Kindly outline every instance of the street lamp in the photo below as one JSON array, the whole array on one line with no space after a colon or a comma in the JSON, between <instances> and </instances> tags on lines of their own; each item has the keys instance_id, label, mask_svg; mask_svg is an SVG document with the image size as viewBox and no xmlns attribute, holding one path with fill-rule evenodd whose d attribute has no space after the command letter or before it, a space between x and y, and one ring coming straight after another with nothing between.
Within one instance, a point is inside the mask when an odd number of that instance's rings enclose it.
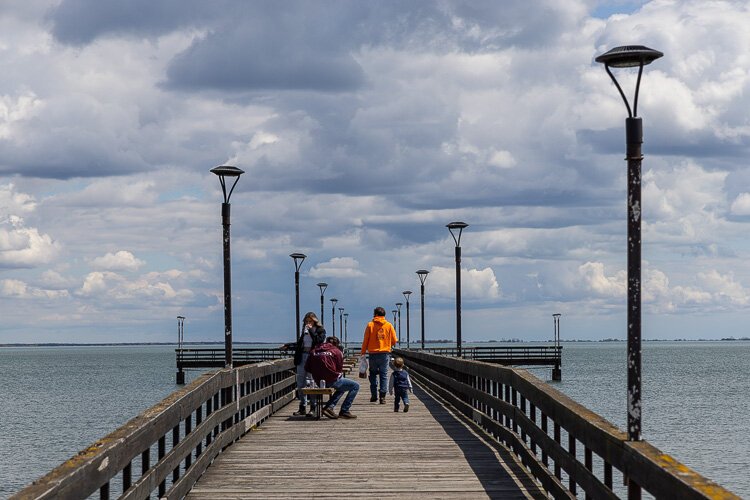
<instances>
[{"instance_id":1,"label":"street lamp","mask_svg":"<svg viewBox=\"0 0 750 500\"><path fill-rule=\"evenodd\" d=\"M349 313L344 313L344 340L343 338L344 344L344 346L346 350L346 348L348 340L348 319Z\"/></svg>"},{"instance_id":2,"label":"street lamp","mask_svg":"<svg viewBox=\"0 0 750 500\"><path fill-rule=\"evenodd\" d=\"M393 323L395 326L396 322L397 315L397 311L395 308L393 311L392 309L393 319Z\"/></svg>"},{"instance_id":3,"label":"street lamp","mask_svg":"<svg viewBox=\"0 0 750 500\"><path fill-rule=\"evenodd\" d=\"M641 214L642 210L641 201L642 121L637 115L639 89L644 66L663 56L663 53L643 46L620 46L612 49L596 58L596 62L604 64L607 73L617 88L625 104L628 114L626 121L627 169L627 200L628 206L627 223L628 247L627 251L628 281L627 316L628 331L627 346L627 363L628 369L627 380L628 440L637 441L641 440ZM636 83L632 112L624 92L612 73L609 67L618 68L638 67L638 75Z\"/></svg>"},{"instance_id":4,"label":"street lamp","mask_svg":"<svg viewBox=\"0 0 750 500\"><path fill-rule=\"evenodd\" d=\"M468 227L468 224L463 222L452 222L446 225L454 240L455 244L456 285L456 332L457 354L459 358L462 356L461 319L461 281L460 274L461 252L460 241L462 232L464 228ZM457 230L457 233L453 232Z\"/></svg>"},{"instance_id":5,"label":"street lamp","mask_svg":"<svg viewBox=\"0 0 750 500\"><path fill-rule=\"evenodd\" d=\"M182 349L184 338L184 324L185 316L177 316L178 336L178 360L183 354ZM176 374L176 384L183 385L185 384L185 373L180 365L178 361L178 370Z\"/></svg>"},{"instance_id":6,"label":"street lamp","mask_svg":"<svg viewBox=\"0 0 750 500\"><path fill-rule=\"evenodd\" d=\"M398 344L400 348L401 342L401 307L404 303L399 302L395 304L397 306L398 316Z\"/></svg>"},{"instance_id":7,"label":"street lamp","mask_svg":"<svg viewBox=\"0 0 750 500\"><path fill-rule=\"evenodd\" d=\"M346 308L340 307L338 309L340 314L339 319L339 330L340 330L339 334L339 338L343 341L343 333L342 335L343 329L343 312Z\"/></svg>"},{"instance_id":8,"label":"street lamp","mask_svg":"<svg viewBox=\"0 0 750 500\"><path fill-rule=\"evenodd\" d=\"M424 350L425 346L425 282L429 271L425 270L419 270L415 272L417 274L421 284L421 349Z\"/></svg>"},{"instance_id":9,"label":"street lamp","mask_svg":"<svg viewBox=\"0 0 750 500\"><path fill-rule=\"evenodd\" d=\"M553 314L554 330L554 340L556 359L560 359L560 318L561 314L558 313ZM559 381L561 380L561 372L560 365L556 363L552 371L552 380Z\"/></svg>"},{"instance_id":10,"label":"street lamp","mask_svg":"<svg viewBox=\"0 0 750 500\"><path fill-rule=\"evenodd\" d=\"M324 293L328 285L328 284L324 282L316 283L320 290L320 309L321 315L320 320L321 324L324 324Z\"/></svg>"},{"instance_id":11,"label":"street lamp","mask_svg":"<svg viewBox=\"0 0 750 500\"><path fill-rule=\"evenodd\" d=\"M408 290L402 292L404 296L406 303L406 317L407 339L407 349L410 349L410 322L409 303L409 299L412 292Z\"/></svg>"},{"instance_id":12,"label":"street lamp","mask_svg":"<svg viewBox=\"0 0 750 500\"><path fill-rule=\"evenodd\" d=\"M229 200L234 189L241 175L245 171L233 166L219 166L209 170L219 177L224 199L222 206L223 248L224 292L225 343L225 367L232 368L232 322L231 299L231 267L230 244L230 205ZM227 194L226 183L227 178L234 178L234 182Z\"/></svg>"},{"instance_id":13,"label":"street lamp","mask_svg":"<svg viewBox=\"0 0 750 500\"><path fill-rule=\"evenodd\" d=\"M295 285L296 319L296 339L299 340L300 330L301 330L300 323L299 279L299 271L302 264L306 257L306 255L301 253L293 253L289 256L294 260L295 270Z\"/></svg>"},{"instance_id":14,"label":"street lamp","mask_svg":"<svg viewBox=\"0 0 750 500\"><path fill-rule=\"evenodd\" d=\"M339 300L335 298L331 298L330 300L332 304L332 333L331 335L335 337L335 314L336 304Z\"/></svg>"}]
</instances>

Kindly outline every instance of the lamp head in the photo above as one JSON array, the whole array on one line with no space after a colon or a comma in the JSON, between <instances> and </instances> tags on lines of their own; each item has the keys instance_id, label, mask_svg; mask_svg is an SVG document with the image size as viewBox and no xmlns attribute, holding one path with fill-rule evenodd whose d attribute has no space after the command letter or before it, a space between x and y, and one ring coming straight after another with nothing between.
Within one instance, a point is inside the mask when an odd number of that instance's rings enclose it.
<instances>
[{"instance_id":1,"label":"lamp head","mask_svg":"<svg viewBox=\"0 0 750 500\"><path fill-rule=\"evenodd\" d=\"M228 205L233 190L244 171L236 167L225 165L223 166L219 166L212 169L210 171L219 177L224 197L224 203ZM227 192L225 178L231 177L236 178L228 194Z\"/></svg>"},{"instance_id":2,"label":"lamp head","mask_svg":"<svg viewBox=\"0 0 750 500\"><path fill-rule=\"evenodd\" d=\"M330 300L333 304L335 307L335 305L338 301L339 300L335 298L331 298Z\"/></svg>"},{"instance_id":3,"label":"lamp head","mask_svg":"<svg viewBox=\"0 0 750 500\"><path fill-rule=\"evenodd\" d=\"M298 272L303 262L307 256L305 254L299 253L292 253L289 257L293 258L296 270Z\"/></svg>"},{"instance_id":4,"label":"lamp head","mask_svg":"<svg viewBox=\"0 0 750 500\"><path fill-rule=\"evenodd\" d=\"M316 284L320 289L321 296L324 293L328 285L328 284L324 282L321 282Z\"/></svg>"},{"instance_id":5,"label":"lamp head","mask_svg":"<svg viewBox=\"0 0 750 500\"><path fill-rule=\"evenodd\" d=\"M622 68L644 66L663 56L662 52L640 45L628 45L616 47L595 58L596 62L605 64L607 66L618 68Z\"/></svg>"},{"instance_id":6,"label":"lamp head","mask_svg":"<svg viewBox=\"0 0 750 500\"><path fill-rule=\"evenodd\" d=\"M422 285L424 285L426 278L429 273L429 271L425 270L420 270L416 271L416 275L417 274Z\"/></svg>"},{"instance_id":7,"label":"lamp head","mask_svg":"<svg viewBox=\"0 0 750 500\"><path fill-rule=\"evenodd\" d=\"M408 290L404 291L402 293L404 296L407 303L409 302L409 297L412 293L412 291Z\"/></svg>"},{"instance_id":8,"label":"lamp head","mask_svg":"<svg viewBox=\"0 0 750 500\"><path fill-rule=\"evenodd\" d=\"M449 230L454 240L457 247L460 246L460 241L462 232L464 228L468 227L469 224L462 222L452 222L446 225ZM454 230L458 230L458 234L454 233Z\"/></svg>"}]
</instances>

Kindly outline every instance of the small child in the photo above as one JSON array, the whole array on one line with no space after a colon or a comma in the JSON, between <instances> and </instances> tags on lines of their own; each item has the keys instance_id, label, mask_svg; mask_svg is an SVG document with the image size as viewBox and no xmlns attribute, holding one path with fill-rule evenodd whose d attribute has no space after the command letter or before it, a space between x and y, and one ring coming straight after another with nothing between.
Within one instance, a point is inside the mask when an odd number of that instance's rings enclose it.
<instances>
[{"instance_id":1,"label":"small child","mask_svg":"<svg viewBox=\"0 0 750 500\"><path fill-rule=\"evenodd\" d=\"M403 398L404 408L403 412L408 412L409 408L409 401L408 392L413 392L410 378L408 374L404 369L404 361L401 357L397 357L393 362L393 370L390 377L388 386L389 394L393 395L395 390L394 407L394 412L399 412L399 403Z\"/></svg>"}]
</instances>

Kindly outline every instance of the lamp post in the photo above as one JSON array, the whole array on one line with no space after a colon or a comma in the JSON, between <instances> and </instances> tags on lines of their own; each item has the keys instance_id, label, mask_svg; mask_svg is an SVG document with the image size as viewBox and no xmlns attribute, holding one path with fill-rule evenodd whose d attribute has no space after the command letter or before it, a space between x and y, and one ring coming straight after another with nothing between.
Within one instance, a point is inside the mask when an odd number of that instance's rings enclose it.
<instances>
[{"instance_id":1,"label":"lamp post","mask_svg":"<svg viewBox=\"0 0 750 500\"><path fill-rule=\"evenodd\" d=\"M239 180L240 175L245 171L233 166L219 166L209 170L219 177L224 199L222 206L223 248L224 292L225 345L225 367L232 368L232 321L231 298L231 267L230 244L230 205L229 201L234 188ZM234 178L234 182L228 192L226 188L226 178Z\"/></svg>"},{"instance_id":2,"label":"lamp post","mask_svg":"<svg viewBox=\"0 0 750 500\"><path fill-rule=\"evenodd\" d=\"M331 298L330 300L332 304L332 333L331 335L335 337L335 314L336 304L339 300L335 298Z\"/></svg>"},{"instance_id":3,"label":"lamp post","mask_svg":"<svg viewBox=\"0 0 750 500\"><path fill-rule=\"evenodd\" d=\"M343 338L344 344L345 350L346 348L348 340L348 319L349 313L345 313L343 314L344 318L344 340Z\"/></svg>"},{"instance_id":4,"label":"lamp post","mask_svg":"<svg viewBox=\"0 0 750 500\"><path fill-rule=\"evenodd\" d=\"M343 312L346 308L340 307L338 309L340 314L339 317L339 337L343 342Z\"/></svg>"},{"instance_id":5,"label":"lamp post","mask_svg":"<svg viewBox=\"0 0 750 500\"><path fill-rule=\"evenodd\" d=\"M393 318L393 322L394 326L396 323L397 315L397 311L395 308L394 310L392 310Z\"/></svg>"},{"instance_id":6,"label":"lamp post","mask_svg":"<svg viewBox=\"0 0 750 500\"><path fill-rule=\"evenodd\" d=\"M452 222L446 225L454 240L455 244L456 285L456 332L457 354L458 358L462 357L461 317L461 281L460 274L461 252L460 241L463 229L469 226L468 224L463 222Z\"/></svg>"},{"instance_id":7,"label":"lamp post","mask_svg":"<svg viewBox=\"0 0 750 500\"><path fill-rule=\"evenodd\" d=\"M409 299L412 292L408 290L402 292L404 296L406 304L406 320L407 342L407 349L410 349L410 322L409 303Z\"/></svg>"},{"instance_id":8,"label":"lamp post","mask_svg":"<svg viewBox=\"0 0 750 500\"><path fill-rule=\"evenodd\" d=\"M183 343L184 339L184 324L185 316L177 316L178 336L178 359L183 355L182 350ZM176 374L176 384L181 385L185 385L185 373L182 368L178 363L178 370Z\"/></svg>"},{"instance_id":9,"label":"lamp post","mask_svg":"<svg viewBox=\"0 0 750 500\"><path fill-rule=\"evenodd\" d=\"M642 121L637 115L639 89L644 66L663 56L663 53L643 46L622 46L614 48L599 56L594 60L605 65L605 70L617 88L625 104L628 114L626 121L627 169L627 202L628 206L627 221L628 248L627 253L628 281L627 314L628 335L627 340L627 364L628 368L627 381L628 400L627 405L627 422L628 440L637 441L641 440L641 210L641 203ZM632 111L624 92L612 73L609 67L618 68L638 67L638 75L636 83ZM640 488L633 484L637 491L630 492L640 497Z\"/></svg>"},{"instance_id":10,"label":"lamp post","mask_svg":"<svg viewBox=\"0 0 750 500\"><path fill-rule=\"evenodd\" d=\"M399 302L395 304L397 306L398 316L398 344L400 348L401 342L401 308L403 304L403 303Z\"/></svg>"},{"instance_id":11,"label":"lamp post","mask_svg":"<svg viewBox=\"0 0 750 500\"><path fill-rule=\"evenodd\" d=\"M419 270L415 272L417 274L421 284L421 349L424 350L425 346L425 282L429 271L425 270Z\"/></svg>"},{"instance_id":12,"label":"lamp post","mask_svg":"<svg viewBox=\"0 0 750 500\"><path fill-rule=\"evenodd\" d=\"M295 270L295 292L296 314L296 339L299 340L300 330L300 317L299 284L299 271L302 264L306 257L306 255L301 253L293 253L289 256L294 260Z\"/></svg>"},{"instance_id":13,"label":"lamp post","mask_svg":"<svg viewBox=\"0 0 750 500\"><path fill-rule=\"evenodd\" d=\"M554 330L554 340L553 338L555 349L556 359L560 359L560 315L562 314L558 313L553 314ZM552 371L552 380L557 381L561 381L561 372L560 365L556 363Z\"/></svg>"},{"instance_id":14,"label":"lamp post","mask_svg":"<svg viewBox=\"0 0 750 500\"><path fill-rule=\"evenodd\" d=\"M324 282L316 283L320 290L320 310L321 316L320 318L321 324L324 324L324 293L328 285L328 284Z\"/></svg>"}]
</instances>

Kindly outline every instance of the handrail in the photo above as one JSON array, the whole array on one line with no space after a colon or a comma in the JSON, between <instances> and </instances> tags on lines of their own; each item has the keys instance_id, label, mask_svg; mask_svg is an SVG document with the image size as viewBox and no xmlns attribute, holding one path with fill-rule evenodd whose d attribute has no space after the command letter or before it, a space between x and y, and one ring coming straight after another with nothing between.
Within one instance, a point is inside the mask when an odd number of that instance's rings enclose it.
<instances>
[{"instance_id":1,"label":"handrail","mask_svg":"<svg viewBox=\"0 0 750 500\"><path fill-rule=\"evenodd\" d=\"M29 499L72 499L87 498L98 490L101 498L109 498L116 486L122 489L119 498L141 500L156 492L159 498L182 498L221 451L256 425L293 400L296 386L293 361L287 358L206 373L79 453L13 496L12 500Z\"/></svg>"},{"instance_id":2,"label":"handrail","mask_svg":"<svg viewBox=\"0 0 750 500\"><path fill-rule=\"evenodd\" d=\"M579 488L590 498L617 498L613 488L613 468L621 473L623 481L630 481L657 498L706 499L740 499L736 495L707 479L645 441L627 441L627 434L597 414L589 410L524 370L483 362L401 349L394 351L405 359L414 378L439 395L480 426L490 435L507 446L554 497L575 498ZM594 472L594 459L602 471Z\"/></svg>"}]
</instances>

